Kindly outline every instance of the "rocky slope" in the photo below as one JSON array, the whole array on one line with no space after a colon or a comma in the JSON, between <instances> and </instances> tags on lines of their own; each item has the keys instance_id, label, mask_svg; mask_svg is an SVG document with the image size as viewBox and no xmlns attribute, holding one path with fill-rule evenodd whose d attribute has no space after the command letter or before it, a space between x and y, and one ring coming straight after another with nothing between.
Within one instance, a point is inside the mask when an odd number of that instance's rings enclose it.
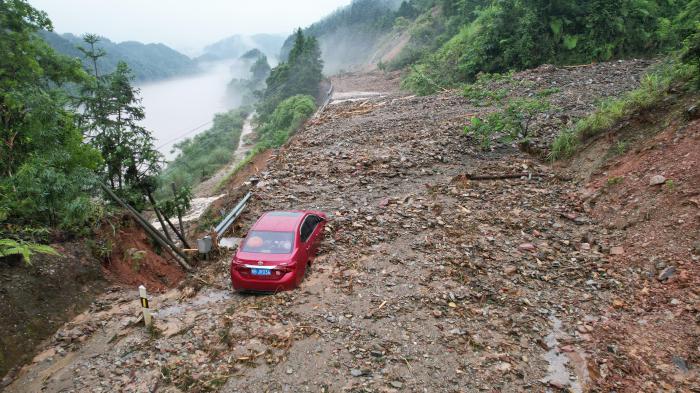
<instances>
[{"instance_id":1,"label":"rocky slope","mask_svg":"<svg viewBox=\"0 0 700 393\"><path fill-rule=\"evenodd\" d=\"M498 145L495 151L484 153L462 132L467 119L494 109L473 104L454 91L423 98L400 93L395 82L381 81L381 74L363 75L349 74L334 82L338 93L348 93L309 123L282 149L257 168L253 200L237 225L239 235L266 209L309 208L326 211L330 217L326 238L311 275L298 291L262 296L232 294L227 273L230 254L206 265L176 289L152 299L158 311L156 329L147 332L138 322L138 299L134 290L114 292L94 304L93 309L62 328L31 365L27 366L7 391L166 391L289 392L306 391L341 392L586 391L593 388L622 391L697 390L697 293L696 258L684 239L698 229L697 204L687 206L683 239L676 255L689 264L676 264L676 277L686 276L686 297L677 298L670 313L659 309L653 321L665 324L664 331L678 331L677 339L663 340L664 348L631 345L623 327L638 318L633 314L634 294L645 289L662 296L669 277L640 278L634 269L635 248L641 242L605 225L605 213L590 203L599 188L589 187L509 145ZM546 67L514 75L534 82L519 85L508 94L525 95L554 84L560 88L550 99L566 106L572 117L590 112L599 98L635 87L648 62L631 61L567 69ZM537 121L542 143L552 139L550 130L568 120L545 116ZM224 206L231 207L251 182L233 182ZM697 128L688 128L686 141L697 150ZM355 91L366 92L372 87L379 94L349 101ZM511 176L496 180L478 179L483 175Z\"/></svg>"}]
</instances>

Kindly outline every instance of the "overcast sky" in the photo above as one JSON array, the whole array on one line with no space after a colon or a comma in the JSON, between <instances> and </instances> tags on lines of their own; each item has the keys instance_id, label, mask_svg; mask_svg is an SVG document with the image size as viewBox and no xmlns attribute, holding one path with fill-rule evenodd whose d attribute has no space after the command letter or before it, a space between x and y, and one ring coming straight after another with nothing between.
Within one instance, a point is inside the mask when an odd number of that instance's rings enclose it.
<instances>
[{"instance_id":1,"label":"overcast sky","mask_svg":"<svg viewBox=\"0 0 700 393\"><path fill-rule=\"evenodd\" d=\"M161 42L191 55L196 54L203 46L235 34L276 33L289 33L296 27L305 27L344 5L349 4L352 0L28 0L34 7L47 12L54 25L55 31L59 33L71 32L79 35L87 32L102 35L114 41L136 40L147 43Z\"/></svg>"}]
</instances>

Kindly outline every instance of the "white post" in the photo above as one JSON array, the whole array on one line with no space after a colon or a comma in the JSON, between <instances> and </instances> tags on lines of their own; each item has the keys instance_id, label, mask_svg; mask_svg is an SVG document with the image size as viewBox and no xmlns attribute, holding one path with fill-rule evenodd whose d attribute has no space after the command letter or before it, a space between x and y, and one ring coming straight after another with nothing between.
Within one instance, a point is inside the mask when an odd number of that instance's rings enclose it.
<instances>
[{"instance_id":1,"label":"white post","mask_svg":"<svg viewBox=\"0 0 700 393\"><path fill-rule=\"evenodd\" d=\"M152 318L146 289L144 285L139 285L139 292L142 310L143 311L144 321L146 327L150 327L152 324Z\"/></svg>"}]
</instances>

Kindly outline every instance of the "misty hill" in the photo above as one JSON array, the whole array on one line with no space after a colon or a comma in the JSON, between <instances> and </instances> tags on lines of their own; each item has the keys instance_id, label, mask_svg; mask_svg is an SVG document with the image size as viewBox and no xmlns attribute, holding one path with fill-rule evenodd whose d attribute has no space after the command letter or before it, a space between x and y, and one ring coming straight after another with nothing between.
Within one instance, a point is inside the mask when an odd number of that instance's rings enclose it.
<instances>
[{"instance_id":1,"label":"misty hill","mask_svg":"<svg viewBox=\"0 0 700 393\"><path fill-rule=\"evenodd\" d=\"M304 34L316 37L319 41L325 66L323 70L327 73L334 73L341 70L347 70L367 63L385 35L391 31L398 10L401 4L401 0L355 0L349 5L341 8L303 30ZM293 43L293 34L285 41L282 51L282 58L286 58Z\"/></svg>"},{"instance_id":2,"label":"misty hill","mask_svg":"<svg viewBox=\"0 0 700 393\"><path fill-rule=\"evenodd\" d=\"M223 39L204 48L204 53L195 60L200 61L214 61L239 58L240 56L253 49L257 49L261 51L268 57L274 59L278 58L282 46L285 40L285 36L270 34L257 34L252 36L236 35Z\"/></svg>"},{"instance_id":3,"label":"misty hill","mask_svg":"<svg viewBox=\"0 0 700 393\"><path fill-rule=\"evenodd\" d=\"M110 73L114 71L119 61L125 61L131 68L137 81L153 81L190 73L196 72L198 68L195 62L188 57L163 44L144 44L139 42L131 41L115 43L105 37L97 45L106 51L106 56L100 59L100 63L103 73ZM43 31L39 33L48 44L60 53L72 57L80 58L85 63L84 56L77 46L85 46L82 38L69 33L60 35L53 32Z\"/></svg>"},{"instance_id":4,"label":"misty hill","mask_svg":"<svg viewBox=\"0 0 700 393\"><path fill-rule=\"evenodd\" d=\"M416 92L427 94L464 83L473 82L479 73L499 73L536 67L543 64L572 65L637 57L652 57L679 49L697 29L697 22L700 18L700 0L660 1L638 1L562 0L553 5L547 2L508 0L356 0L303 30L319 40L327 75L343 70L382 68L390 70L411 69L402 86ZM282 58L288 53L292 40L290 36L283 47Z\"/></svg>"}]
</instances>

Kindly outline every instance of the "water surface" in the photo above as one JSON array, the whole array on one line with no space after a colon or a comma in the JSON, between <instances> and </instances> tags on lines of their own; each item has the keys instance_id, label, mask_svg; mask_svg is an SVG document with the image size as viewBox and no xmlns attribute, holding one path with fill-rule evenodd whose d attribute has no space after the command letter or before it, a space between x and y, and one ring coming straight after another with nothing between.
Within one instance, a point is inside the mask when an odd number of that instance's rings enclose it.
<instances>
[{"instance_id":1,"label":"water surface","mask_svg":"<svg viewBox=\"0 0 700 393\"><path fill-rule=\"evenodd\" d=\"M227 94L227 86L233 77L240 77L244 75L238 63L226 62L221 62L204 65L200 74L139 85L146 118L141 124L151 131L156 139L156 147L169 158L173 158L171 152L173 145L187 137L191 137L208 129L211 125L214 114L226 111L236 106L236 98Z\"/></svg>"}]
</instances>

